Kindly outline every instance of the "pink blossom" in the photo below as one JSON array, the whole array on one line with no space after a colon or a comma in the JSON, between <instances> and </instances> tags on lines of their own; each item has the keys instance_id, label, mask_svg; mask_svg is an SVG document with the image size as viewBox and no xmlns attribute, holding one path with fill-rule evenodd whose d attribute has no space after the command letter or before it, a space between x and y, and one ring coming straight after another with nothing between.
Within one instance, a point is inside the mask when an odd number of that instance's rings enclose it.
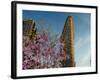
<instances>
[{"instance_id":1,"label":"pink blossom","mask_svg":"<svg viewBox=\"0 0 100 80\"><path fill-rule=\"evenodd\" d=\"M66 54L64 50L64 44L59 41L59 39L56 43L55 41L55 45L53 48L50 43L51 43L49 39L49 35L45 33L42 34L36 34L36 35L33 40L30 40L28 36L23 37L23 69L33 69L48 68L56 68L61 67L64 65L60 62L64 60L69 56L66 56Z\"/></svg>"}]
</instances>

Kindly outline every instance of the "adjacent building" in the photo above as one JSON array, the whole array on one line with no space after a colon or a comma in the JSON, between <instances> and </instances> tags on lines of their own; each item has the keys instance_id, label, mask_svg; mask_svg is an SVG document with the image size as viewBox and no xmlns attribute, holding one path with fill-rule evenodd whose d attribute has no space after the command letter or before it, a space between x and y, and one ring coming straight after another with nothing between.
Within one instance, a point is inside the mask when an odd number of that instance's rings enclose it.
<instances>
[{"instance_id":1,"label":"adjacent building","mask_svg":"<svg viewBox=\"0 0 100 80\"><path fill-rule=\"evenodd\" d=\"M29 36L30 38L34 37L34 36L36 33L35 22L33 20L29 19L27 20L23 20L23 35L25 36Z\"/></svg>"}]
</instances>

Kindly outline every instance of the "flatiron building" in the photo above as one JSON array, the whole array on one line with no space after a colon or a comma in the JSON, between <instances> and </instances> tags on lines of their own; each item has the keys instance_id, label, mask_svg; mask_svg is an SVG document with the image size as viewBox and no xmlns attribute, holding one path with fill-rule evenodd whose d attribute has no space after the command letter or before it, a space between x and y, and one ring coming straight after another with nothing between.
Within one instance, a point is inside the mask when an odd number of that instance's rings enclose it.
<instances>
[{"instance_id":1,"label":"flatiron building","mask_svg":"<svg viewBox=\"0 0 100 80\"><path fill-rule=\"evenodd\" d=\"M64 28L63 29L62 34L60 38L61 42L65 44L64 46L64 50L65 50L67 56L65 65L63 66L68 67L74 67L75 66L74 55L74 24L73 17L72 16L68 16L65 22Z\"/></svg>"}]
</instances>

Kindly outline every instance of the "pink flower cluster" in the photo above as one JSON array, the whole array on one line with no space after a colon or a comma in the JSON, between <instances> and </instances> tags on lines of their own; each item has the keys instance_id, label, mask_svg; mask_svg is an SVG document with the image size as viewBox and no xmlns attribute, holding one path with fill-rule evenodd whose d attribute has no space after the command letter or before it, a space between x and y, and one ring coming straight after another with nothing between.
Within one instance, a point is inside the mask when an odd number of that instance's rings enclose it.
<instances>
[{"instance_id":1,"label":"pink flower cluster","mask_svg":"<svg viewBox=\"0 0 100 80\"><path fill-rule=\"evenodd\" d=\"M31 39L27 36L23 36L23 69L33 69L48 68L56 68L63 67L63 65L64 63L62 62L66 61L66 54L64 50L64 44L59 41L59 40L55 42L54 46L51 46L51 43L47 34L45 33L41 33L43 34L36 34L36 36L32 39Z\"/></svg>"}]
</instances>

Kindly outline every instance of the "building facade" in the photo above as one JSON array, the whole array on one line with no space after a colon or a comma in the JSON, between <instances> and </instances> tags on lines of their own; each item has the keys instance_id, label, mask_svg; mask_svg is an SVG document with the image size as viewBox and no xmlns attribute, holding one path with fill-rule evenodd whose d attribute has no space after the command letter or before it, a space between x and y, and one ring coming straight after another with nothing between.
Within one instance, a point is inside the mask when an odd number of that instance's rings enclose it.
<instances>
[{"instance_id":1,"label":"building facade","mask_svg":"<svg viewBox=\"0 0 100 80\"><path fill-rule=\"evenodd\" d=\"M34 21L30 19L31 20L23 20L23 35L25 36L29 36L30 38L34 37L34 36L36 33L35 22Z\"/></svg>"},{"instance_id":2,"label":"building facade","mask_svg":"<svg viewBox=\"0 0 100 80\"><path fill-rule=\"evenodd\" d=\"M75 66L74 55L74 24L73 17L72 16L68 16L68 18L66 20L63 31L62 30L62 34L60 38L61 42L65 44L64 46L64 50L65 50L67 56L66 61L68 63L64 63L66 64L65 67L74 67Z\"/></svg>"}]
</instances>

